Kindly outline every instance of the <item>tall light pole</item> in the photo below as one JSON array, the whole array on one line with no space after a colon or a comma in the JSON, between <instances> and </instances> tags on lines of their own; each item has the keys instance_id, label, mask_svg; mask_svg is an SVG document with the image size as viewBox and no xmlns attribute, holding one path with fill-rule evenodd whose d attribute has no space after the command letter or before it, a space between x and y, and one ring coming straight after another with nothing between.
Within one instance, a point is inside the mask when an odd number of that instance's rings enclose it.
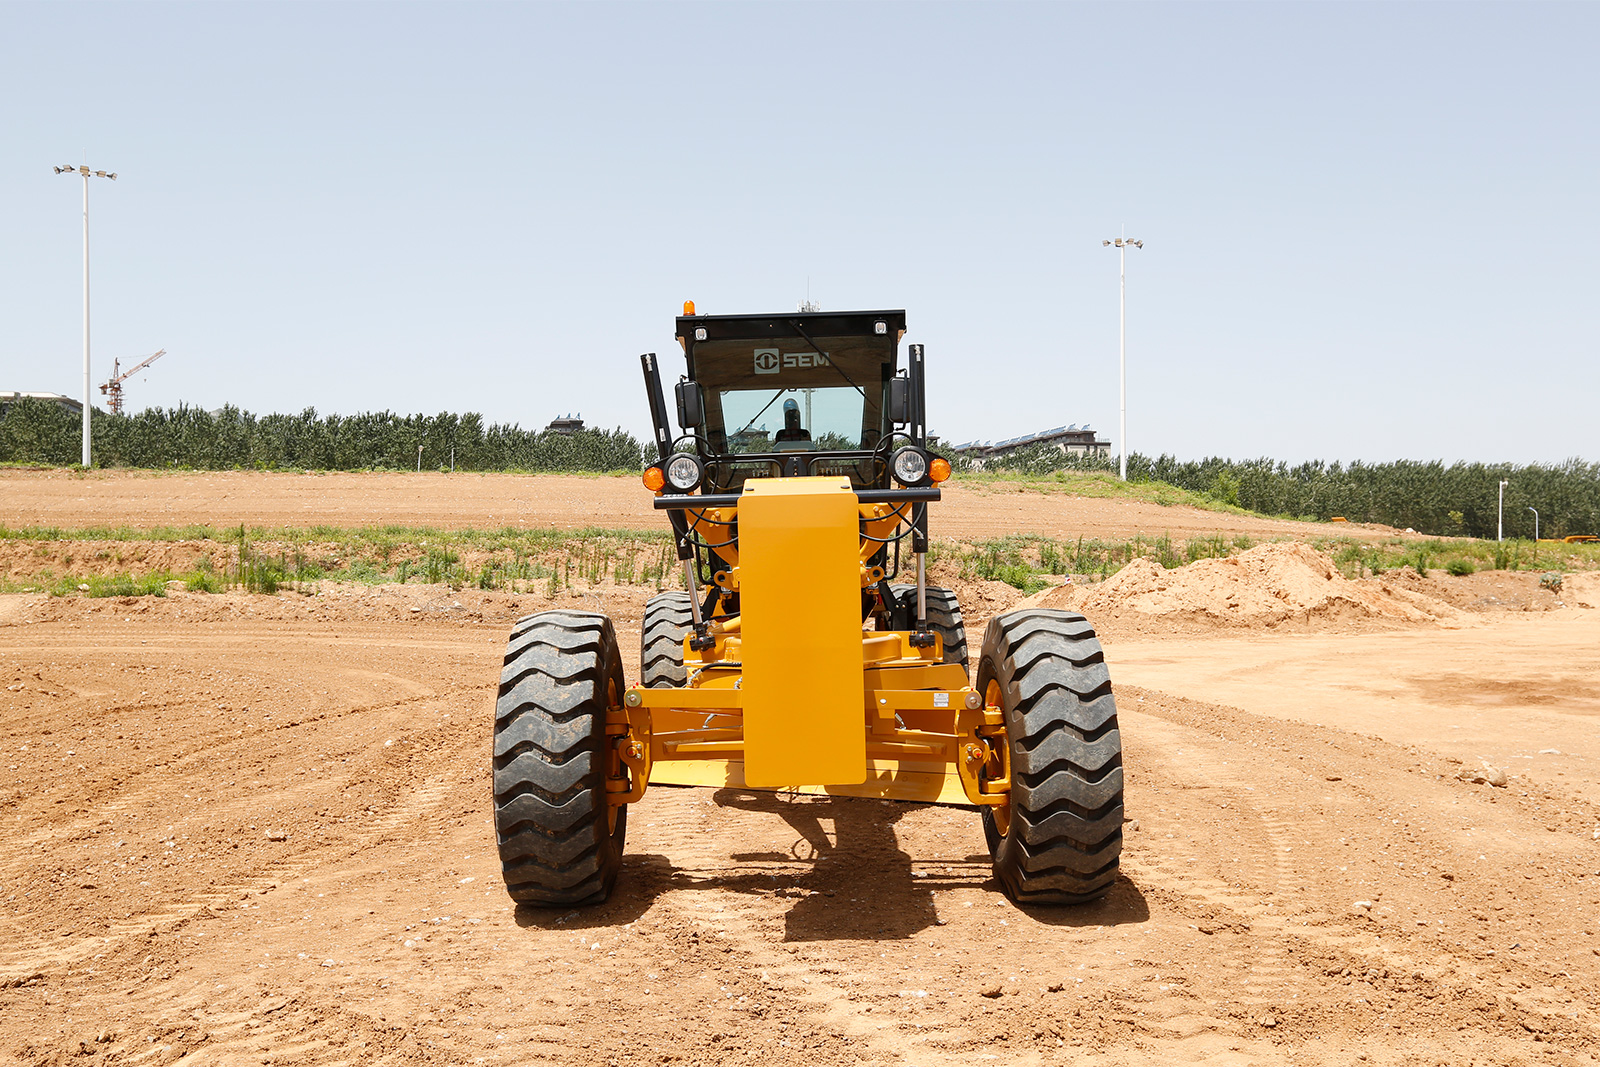
<instances>
[{"instance_id":1,"label":"tall light pole","mask_svg":"<svg viewBox=\"0 0 1600 1067\"><path fill-rule=\"evenodd\" d=\"M94 176L115 180L118 175L101 170L92 170L85 165L75 167L69 166L55 166L54 171L58 174L77 174L82 177L83 185L83 369L82 396L82 440L81 463L86 469L91 463L90 440L91 396L90 343L89 228L89 177Z\"/></svg>"},{"instance_id":2,"label":"tall light pole","mask_svg":"<svg viewBox=\"0 0 1600 1067\"><path fill-rule=\"evenodd\" d=\"M1127 247L1142 248L1143 240L1129 240L1122 236L1112 240L1103 240L1103 246L1115 246L1119 251L1120 303L1119 384L1119 428L1120 478L1126 482L1128 456L1126 422L1126 283L1125 259Z\"/></svg>"},{"instance_id":3,"label":"tall light pole","mask_svg":"<svg viewBox=\"0 0 1600 1067\"><path fill-rule=\"evenodd\" d=\"M1535 542L1537 543L1539 539L1539 514L1536 508L1528 505L1527 509L1533 512L1535 519Z\"/></svg>"},{"instance_id":4,"label":"tall light pole","mask_svg":"<svg viewBox=\"0 0 1600 1067\"><path fill-rule=\"evenodd\" d=\"M1508 480L1502 479L1499 482L1499 500L1497 512L1497 542L1503 541L1503 507L1504 489L1509 484Z\"/></svg>"}]
</instances>

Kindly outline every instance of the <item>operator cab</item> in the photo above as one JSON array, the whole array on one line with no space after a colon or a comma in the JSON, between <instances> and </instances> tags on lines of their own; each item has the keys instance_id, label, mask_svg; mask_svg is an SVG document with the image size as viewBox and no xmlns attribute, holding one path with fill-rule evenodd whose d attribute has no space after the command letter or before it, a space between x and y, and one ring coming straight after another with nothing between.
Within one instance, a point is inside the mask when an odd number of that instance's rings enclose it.
<instances>
[{"instance_id":1,"label":"operator cab","mask_svg":"<svg viewBox=\"0 0 1600 1067\"><path fill-rule=\"evenodd\" d=\"M923 616L928 503L940 499L940 485L952 474L948 460L927 450L923 346L909 345L904 370L898 366L898 345L905 332L905 311L801 312L773 315L697 315L689 302L675 324L688 371L675 386L678 434L674 434L655 353L641 355L658 457L642 474L643 485L656 494L655 509L669 511L696 627L689 649L702 652L716 643L706 621L739 613L740 594L731 580L738 569L741 500L764 479L814 478L838 491L847 482L859 511L862 619L875 618L879 629L910 631L910 647L922 648L936 641ZM889 584L900 572L903 544L916 560L917 585L897 588ZM756 499L803 496L819 487L790 485L778 493L756 493ZM703 606L696 590L710 583Z\"/></svg>"},{"instance_id":2,"label":"operator cab","mask_svg":"<svg viewBox=\"0 0 1600 1067\"><path fill-rule=\"evenodd\" d=\"M747 479L794 476L844 476L857 488L888 488L890 446L912 440L895 426L908 421L909 384L898 368L898 344L906 330L903 310L852 312L798 312L791 315L695 315L688 306L676 322L676 336L686 356L688 374L677 386L679 423L705 464L704 492L739 492Z\"/></svg>"}]
</instances>

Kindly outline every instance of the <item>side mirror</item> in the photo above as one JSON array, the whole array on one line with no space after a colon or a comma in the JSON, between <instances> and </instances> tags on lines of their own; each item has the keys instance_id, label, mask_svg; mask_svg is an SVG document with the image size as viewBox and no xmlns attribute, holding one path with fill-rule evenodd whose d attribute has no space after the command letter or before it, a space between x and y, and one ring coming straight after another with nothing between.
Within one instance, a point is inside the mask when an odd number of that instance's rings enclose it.
<instances>
[{"instance_id":1,"label":"side mirror","mask_svg":"<svg viewBox=\"0 0 1600 1067\"><path fill-rule=\"evenodd\" d=\"M910 380L902 376L890 379L888 404L890 421L895 424L904 424L910 421Z\"/></svg>"},{"instance_id":2,"label":"side mirror","mask_svg":"<svg viewBox=\"0 0 1600 1067\"><path fill-rule=\"evenodd\" d=\"M703 421L703 398L701 388L697 382L683 379L675 385L678 420L680 427L686 430L699 426Z\"/></svg>"}]
</instances>

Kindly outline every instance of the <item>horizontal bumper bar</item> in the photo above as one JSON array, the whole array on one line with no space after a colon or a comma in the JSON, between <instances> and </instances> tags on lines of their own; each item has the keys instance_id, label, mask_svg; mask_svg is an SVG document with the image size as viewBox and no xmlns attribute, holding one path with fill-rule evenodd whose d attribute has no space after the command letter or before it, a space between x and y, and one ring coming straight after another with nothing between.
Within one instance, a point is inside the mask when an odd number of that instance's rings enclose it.
<instances>
[{"instance_id":1,"label":"horizontal bumper bar","mask_svg":"<svg viewBox=\"0 0 1600 1067\"><path fill-rule=\"evenodd\" d=\"M625 692L625 704L630 707L742 714L744 706L744 690L738 689L705 687L701 688L646 688L635 686ZM864 689L864 711L870 709L874 714L891 716L897 711L951 712L967 706L968 697L981 704L973 689L967 688L959 690Z\"/></svg>"},{"instance_id":2,"label":"horizontal bumper bar","mask_svg":"<svg viewBox=\"0 0 1600 1067\"><path fill-rule=\"evenodd\" d=\"M861 504L920 502L933 502L941 500L941 490L936 486L907 488L855 490L855 494ZM654 498L654 507L658 510L717 508L737 507L742 494L726 493L727 494L677 495L669 494Z\"/></svg>"}]
</instances>

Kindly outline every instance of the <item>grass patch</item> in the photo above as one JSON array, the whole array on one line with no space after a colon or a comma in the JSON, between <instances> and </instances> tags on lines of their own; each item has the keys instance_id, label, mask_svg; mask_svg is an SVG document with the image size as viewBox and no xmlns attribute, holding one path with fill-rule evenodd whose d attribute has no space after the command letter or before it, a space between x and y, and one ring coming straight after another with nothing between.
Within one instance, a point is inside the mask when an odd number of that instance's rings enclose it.
<instances>
[{"instance_id":1,"label":"grass patch","mask_svg":"<svg viewBox=\"0 0 1600 1067\"><path fill-rule=\"evenodd\" d=\"M1421 572L1441 568L1454 577L1463 577L1483 570L1549 570L1582 571L1600 569L1600 545L1555 543L1524 540L1499 542L1464 538L1434 538L1422 540L1395 538L1383 541L1360 541L1347 537L1312 538L1312 546L1329 554L1349 578L1369 576L1405 567Z\"/></svg>"},{"instance_id":2,"label":"grass patch","mask_svg":"<svg viewBox=\"0 0 1600 1067\"><path fill-rule=\"evenodd\" d=\"M930 561L953 562L962 579L1001 580L1028 594L1069 576L1080 582L1105 580L1136 558L1149 557L1168 570L1205 558L1226 558L1259 543L1246 536L1208 535L1177 542L1168 535L1106 540L1082 538L1067 540L1020 534L994 539L971 541L936 540L930 550ZM1431 539L1420 542L1400 537L1378 542L1342 537L1312 539L1311 546L1328 554L1346 578L1358 580L1407 567L1421 575L1440 568L1457 577L1489 569L1531 569L1577 571L1600 569L1600 545L1560 545L1526 542L1486 542L1467 539Z\"/></svg>"},{"instance_id":3,"label":"grass patch","mask_svg":"<svg viewBox=\"0 0 1600 1067\"><path fill-rule=\"evenodd\" d=\"M65 529L57 527L11 527L0 523L0 541L32 541L36 542L75 541L164 541L224 540L211 526L195 525L172 527L137 528L129 526Z\"/></svg>"},{"instance_id":4,"label":"grass patch","mask_svg":"<svg viewBox=\"0 0 1600 1067\"><path fill-rule=\"evenodd\" d=\"M1021 534L999 538L973 541L936 540L931 547L930 561L953 562L962 579L999 580L1030 594L1070 576L1080 580L1104 580L1134 559L1148 556L1169 570L1200 559L1225 557L1255 544L1247 537L1231 538L1218 534L1176 542L1168 535L1115 540L1080 538L1068 540Z\"/></svg>"},{"instance_id":5,"label":"grass patch","mask_svg":"<svg viewBox=\"0 0 1600 1067\"><path fill-rule=\"evenodd\" d=\"M79 529L0 527L0 540L34 543L35 571L0 580L0 590L96 596L164 595L175 581L188 591L218 593L236 589L255 593L312 592L324 582L420 583L551 596L605 585L681 588L682 578L668 531L587 528L568 530L513 528L454 530L394 525L377 527L237 528L173 527L158 532L102 527ZM1251 537L1216 534L1176 540L1166 534L1119 539L1060 539L1024 534L977 540L937 539L929 560L953 565L963 579L1001 581L1030 594L1069 575L1079 582L1108 579L1134 558L1149 557L1169 569L1207 558L1224 558L1257 544ZM1403 568L1462 576L1488 569L1577 571L1600 569L1600 545L1477 541L1463 538L1362 540L1330 533L1309 543L1328 554L1348 579L1366 577ZM109 544L94 552L97 566L115 573L96 576L61 575L48 569L53 543L91 540L111 542L168 541L204 542L194 569L137 571L138 549Z\"/></svg>"},{"instance_id":6,"label":"grass patch","mask_svg":"<svg viewBox=\"0 0 1600 1067\"><path fill-rule=\"evenodd\" d=\"M69 595L76 592L92 597L133 596L166 596L167 582L175 580L168 571L159 570L139 575L124 573L108 576L90 576L77 580L69 576L60 578L50 590L53 595Z\"/></svg>"},{"instance_id":7,"label":"grass patch","mask_svg":"<svg viewBox=\"0 0 1600 1067\"><path fill-rule=\"evenodd\" d=\"M196 592L221 592L233 589L269 594L285 591L311 591L326 580L375 584L412 582L522 592L541 590L554 593L610 583L665 588L680 588L681 582L668 530L624 531L593 527L560 530L514 528L451 530L393 525L363 528L249 528L176 527L147 531L124 527L93 527L80 529L0 527L0 541L33 543L38 571L0 580L3 591L48 591L65 595L150 595L153 582L179 581ZM160 571L122 573L128 557L139 558L138 543L193 541L201 555L196 569L175 575ZM55 544L84 541L109 542L94 554L95 562L117 574L59 577L47 568Z\"/></svg>"},{"instance_id":8,"label":"grass patch","mask_svg":"<svg viewBox=\"0 0 1600 1067\"><path fill-rule=\"evenodd\" d=\"M225 577L208 568L199 568L194 570L176 573L161 569L141 573L121 572L109 575L55 575L47 571L34 576L31 580L0 579L0 593L48 593L54 596L81 596L95 598L133 596L166 596L172 586L177 585L188 591L221 593L228 585Z\"/></svg>"}]
</instances>

